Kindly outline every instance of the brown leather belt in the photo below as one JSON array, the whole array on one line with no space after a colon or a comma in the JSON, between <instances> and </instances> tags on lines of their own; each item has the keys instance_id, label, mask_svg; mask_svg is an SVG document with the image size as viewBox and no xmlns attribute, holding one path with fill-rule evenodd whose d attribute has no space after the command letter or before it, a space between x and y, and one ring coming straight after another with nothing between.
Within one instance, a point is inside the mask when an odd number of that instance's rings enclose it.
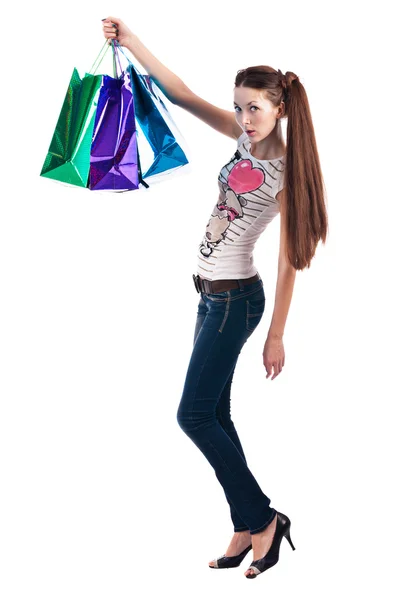
<instances>
[{"instance_id":1,"label":"brown leather belt","mask_svg":"<svg viewBox=\"0 0 398 600\"><path fill-rule=\"evenodd\" d=\"M206 293L217 293L229 290L238 288L242 285L245 285L253 283L259 280L261 278L257 272L255 275L249 278L243 279L231 279L217 280L211 281L204 279L199 275L192 274L194 282L196 291Z\"/></svg>"}]
</instances>

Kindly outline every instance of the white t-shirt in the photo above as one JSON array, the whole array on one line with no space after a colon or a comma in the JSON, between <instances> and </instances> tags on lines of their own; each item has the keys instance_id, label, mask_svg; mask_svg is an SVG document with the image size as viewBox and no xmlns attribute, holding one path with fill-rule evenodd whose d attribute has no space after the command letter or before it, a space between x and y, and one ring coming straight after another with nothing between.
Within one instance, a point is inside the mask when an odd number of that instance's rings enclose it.
<instances>
[{"instance_id":1,"label":"white t-shirt","mask_svg":"<svg viewBox=\"0 0 398 600\"><path fill-rule=\"evenodd\" d=\"M275 195L283 188L284 178L285 156L270 160L259 160L250 154L250 139L244 131L237 141L237 150L232 158L221 170L218 177L219 197L207 224L205 234L199 246L197 258L197 273L202 277L209 280L228 279L241 279L248 278L256 274L257 270L253 262L253 249L258 238L272 220L279 212L279 203Z\"/></svg>"}]
</instances>

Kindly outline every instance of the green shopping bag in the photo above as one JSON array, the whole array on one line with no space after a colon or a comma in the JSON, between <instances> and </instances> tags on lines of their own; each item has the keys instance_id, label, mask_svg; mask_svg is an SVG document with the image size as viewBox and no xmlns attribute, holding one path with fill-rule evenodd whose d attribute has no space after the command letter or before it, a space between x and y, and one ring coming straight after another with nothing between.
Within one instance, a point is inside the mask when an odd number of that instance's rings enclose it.
<instances>
[{"instance_id":1,"label":"green shopping bag","mask_svg":"<svg viewBox=\"0 0 398 600\"><path fill-rule=\"evenodd\" d=\"M94 72L98 69L110 46L106 40L104 45L89 72L81 79L76 68L74 68L54 133L40 175L48 178L83 187L87 187L90 165L90 151L98 99L103 76L90 73L106 45L107 47Z\"/></svg>"}]
</instances>

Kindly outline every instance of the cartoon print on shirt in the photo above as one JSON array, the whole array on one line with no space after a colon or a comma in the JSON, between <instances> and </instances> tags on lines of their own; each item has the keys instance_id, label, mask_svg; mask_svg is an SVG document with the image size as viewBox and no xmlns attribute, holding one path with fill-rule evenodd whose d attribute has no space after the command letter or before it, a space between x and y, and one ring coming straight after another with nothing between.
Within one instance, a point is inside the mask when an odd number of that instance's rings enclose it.
<instances>
[{"instance_id":1,"label":"cartoon print on shirt","mask_svg":"<svg viewBox=\"0 0 398 600\"><path fill-rule=\"evenodd\" d=\"M208 257L213 253L213 249L222 241L227 237L227 233L230 226L236 220L244 218L245 214L243 207L247 206L249 200L242 195L244 194L249 195L249 199L265 182L265 175L263 170L254 166L250 159L240 160L241 156L238 150L226 167L227 173L236 158L237 160L228 174L227 180L224 184L220 172L219 183L220 192L218 201L212 212L211 216L207 224L205 235L199 246L199 251L203 256ZM258 200L259 196L254 194L254 198Z\"/></svg>"}]
</instances>

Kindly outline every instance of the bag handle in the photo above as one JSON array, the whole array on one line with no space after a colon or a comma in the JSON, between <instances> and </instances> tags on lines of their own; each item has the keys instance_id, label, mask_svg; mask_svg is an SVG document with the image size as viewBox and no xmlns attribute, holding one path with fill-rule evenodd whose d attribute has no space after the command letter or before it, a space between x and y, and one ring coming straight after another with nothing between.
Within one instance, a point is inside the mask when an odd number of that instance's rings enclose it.
<instances>
[{"instance_id":1,"label":"bag handle","mask_svg":"<svg viewBox=\"0 0 398 600\"><path fill-rule=\"evenodd\" d=\"M110 45L108 43L106 39L105 42L99 53L88 73L95 75L95 70L96 72L98 68L101 63L105 57L106 54L109 49ZM95 64L98 60L106 45L107 46L108 46L102 57L99 61L95 69L94 73L92 73L93 68Z\"/></svg>"},{"instance_id":2,"label":"bag handle","mask_svg":"<svg viewBox=\"0 0 398 600\"><path fill-rule=\"evenodd\" d=\"M134 69L135 73L139 76L142 82L146 88L148 92L149 92L157 98L159 99L152 87L148 82L148 79L152 79L150 75L142 75L138 69L125 53L122 48L122 47L116 39L116 43L117 47L120 50L127 60L130 66Z\"/></svg>"},{"instance_id":3,"label":"bag handle","mask_svg":"<svg viewBox=\"0 0 398 600\"><path fill-rule=\"evenodd\" d=\"M117 70L117 66L116 59L117 58L119 65L120 71L120 75L123 71L121 64L119 56L113 39L112 39L110 44L108 44L108 40L106 40L98 55L88 73L95 75L95 74L106 55L110 47L112 47L113 73L115 80L119 77ZM93 69L96 62L97 64L93 73ZM107 45L105 52L104 50Z\"/></svg>"},{"instance_id":4,"label":"bag handle","mask_svg":"<svg viewBox=\"0 0 398 600\"><path fill-rule=\"evenodd\" d=\"M111 42L113 54L114 73L114 77L118 79L117 71L116 58L117 58L119 65L120 70L120 74L122 74L123 70L120 61L120 57L117 50L117 49L114 38L113 40L112 38Z\"/></svg>"},{"instance_id":5,"label":"bag handle","mask_svg":"<svg viewBox=\"0 0 398 600\"><path fill-rule=\"evenodd\" d=\"M125 53L122 48L122 47L118 41L116 40L112 40L116 42L115 43L118 50L122 52L122 53L128 61L129 65L133 67L137 74L139 74L138 70L137 69L130 59Z\"/></svg>"}]
</instances>

